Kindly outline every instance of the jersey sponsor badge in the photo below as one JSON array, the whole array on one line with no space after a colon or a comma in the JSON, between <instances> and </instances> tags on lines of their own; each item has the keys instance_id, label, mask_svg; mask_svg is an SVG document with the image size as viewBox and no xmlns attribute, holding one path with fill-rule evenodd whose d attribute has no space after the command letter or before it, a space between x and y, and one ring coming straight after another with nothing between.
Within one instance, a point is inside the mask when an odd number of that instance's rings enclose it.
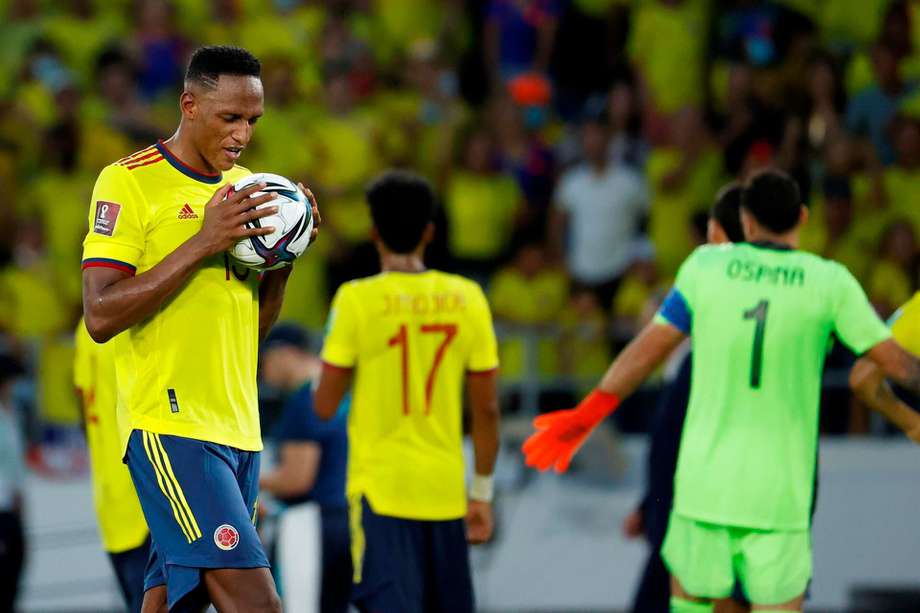
<instances>
[{"instance_id":1,"label":"jersey sponsor badge","mask_svg":"<svg viewBox=\"0 0 920 613\"><path fill-rule=\"evenodd\" d=\"M96 211L93 230L96 233L108 236L112 236L115 228L121 205L115 203L104 201L96 201Z\"/></svg>"},{"instance_id":2,"label":"jersey sponsor badge","mask_svg":"<svg viewBox=\"0 0 920 613\"><path fill-rule=\"evenodd\" d=\"M218 548L222 550L227 551L235 549L239 543L240 537L238 532L232 525L226 524L222 524L214 531L214 541Z\"/></svg>"}]
</instances>

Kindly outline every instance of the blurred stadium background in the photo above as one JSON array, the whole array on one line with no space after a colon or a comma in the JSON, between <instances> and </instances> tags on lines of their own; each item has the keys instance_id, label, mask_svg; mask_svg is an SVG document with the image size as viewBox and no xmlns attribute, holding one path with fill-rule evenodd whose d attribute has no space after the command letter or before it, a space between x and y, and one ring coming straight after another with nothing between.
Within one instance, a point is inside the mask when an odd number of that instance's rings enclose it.
<instances>
[{"instance_id":1,"label":"blurred stadium background","mask_svg":"<svg viewBox=\"0 0 920 613\"><path fill-rule=\"evenodd\" d=\"M583 393L654 310L682 259L703 239L705 214L719 185L767 165L783 167L798 180L812 213L802 247L843 262L860 279L881 315L887 317L918 288L920 265L920 1L900 0L0 0L0 353L15 355L26 367L3 403L24 443L27 567L20 601L23 611L118 610L116 589L95 535L79 406L72 385L73 331L81 314L79 261L93 179L104 165L170 134L178 118L176 99L188 53L198 44L234 43L248 48L263 61L267 109L241 162L249 168L300 179L317 194L326 222L319 241L294 269L281 318L319 334L332 293L341 282L376 271L362 189L375 172L390 166L416 168L434 182L443 204L430 265L472 276L487 289L500 331L506 452L501 459L497 542L475 553L477 585L483 610L608 610L628 607L644 548L619 536L619 523L641 498L645 439L665 372L615 416L613 425L567 480L524 474L515 451L535 410L565 407ZM828 362L820 429L833 439L822 444L812 610L920 611L913 590L920 590L920 531L911 525L919 504L916 452L851 399L845 384L852 356L835 347ZM584 163L603 169L608 180L589 185L578 179ZM278 401L267 388L261 410L270 423ZM9 468L16 460L0 450L0 460ZM882 600L907 598L888 610ZM588 206L603 199L610 209Z\"/></svg>"}]
</instances>

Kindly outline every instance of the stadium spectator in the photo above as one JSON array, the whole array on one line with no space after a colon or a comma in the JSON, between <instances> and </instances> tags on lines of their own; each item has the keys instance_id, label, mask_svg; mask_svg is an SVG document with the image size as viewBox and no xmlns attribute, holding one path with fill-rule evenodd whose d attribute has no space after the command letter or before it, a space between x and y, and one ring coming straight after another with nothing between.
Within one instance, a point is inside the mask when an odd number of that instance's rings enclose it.
<instances>
[{"instance_id":1,"label":"stadium spectator","mask_svg":"<svg viewBox=\"0 0 920 613\"><path fill-rule=\"evenodd\" d=\"M495 91L500 91L502 84L523 72L547 73L554 45L560 9L557 0L489 0L484 36L485 57Z\"/></svg>"},{"instance_id":2,"label":"stadium spectator","mask_svg":"<svg viewBox=\"0 0 920 613\"><path fill-rule=\"evenodd\" d=\"M470 109L457 91L458 81L454 68L443 60L443 50L430 41L422 40L411 46L402 75L404 89L390 91L379 96L380 113L389 118L389 129L384 125L386 152L397 165L408 164L416 168L442 190L448 177L459 134L471 121Z\"/></svg>"},{"instance_id":3,"label":"stadium spectator","mask_svg":"<svg viewBox=\"0 0 920 613\"><path fill-rule=\"evenodd\" d=\"M487 281L489 275L508 254L512 235L522 210L522 195L514 179L498 171L494 136L481 127L468 134L461 148L461 166L453 171L446 184L444 205L448 226L448 243L458 271L483 283Z\"/></svg>"},{"instance_id":4,"label":"stadium spectator","mask_svg":"<svg viewBox=\"0 0 920 613\"><path fill-rule=\"evenodd\" d=\"M914 81L905 81L901 74L899 52L888 43L878 41L872 49L872 64L876 82L864 90L858 93L851 99L847 108L846 127L854 136L867 139L872 144L875 154L882 164L887 166L895 162L895 150L889 134L890 123L901 101L916 91L917 85Z\"/></svg>"},{"instance_id":5,"label":"stadium spectator","mask_svg":"<svg viewBox=\"0 0 920 613\"><path fill-rule=\"evenodd\" d=\"M598 300L596 292L591 288L576 286L571 292L566 306L559 318L560 328L558 351L559 355L559 372L572 378L575 383L575 394L588 391L594 378L603 373L612 357L608 331L608 316Z\"/></svg>"},{"instance_id":6,"label":"stadium spectator","mask_svg":"<svg viewBox=\"0 0 920 613\"><path fill-rule=\"evenodd\" d=\"M629 5L619 0L575 0L566 4L560 15L551 66L551 72L556 91L556 105L560 115L567 121L576 117L584 100L602 94L609 89L612 77L626 64L624 49L630 12Z\"/></svg>"},{"instance_id":7,"label":"stadium spectator","mask_svg":"<svg viewBox=\"0 0 920 613\"><path fill-rule=\"evenodd\" d=\"M621 163L634 166L638 169L644 169L649 152L649 147L641 132L641 119L638 96L635 86L630 78L618 78L607 92L607 111L611 128L610 151L611 160L615 163Z\"/></svg>"},{"instance_id":8,"label":"stadium spectator","mask_svg":"<svg viewBox=\"0 0 920 613\"><path fill-rule=\"evenodd\" d=\"M810 62L807 69L807 83L803 93L805 94L804 107L801 112L806 128L807 139L810 151L820 152L831 135L838 132L842 126L846 99L839 68L833 57L823 54L818 54Z\"/></svg>"},{"instance_id":9,"label":"stadium spectator","mask_svg":"<svg viewBox=\"0 0 920 613\"><path fill-rule=\"evenodd\" d=\"M98 3L91 0L67 0L59 3L55 10L45 12L41 24L42 36L59 52L63 62L73 74L80 85L84 86L90 83L95 59L106 46L124 37L127 30L127 15L114 3Z\"/></svg>"},{"instance_id":10,"label":"stadium spectator","mask_svg":"<svg viewBox=\"0 0 920 613\"><path fill-rule=\"evenodd\" d=\"M810 223L803 229L802 240L805 249L844 264L857 279L861 280L865 279L867 266L866 260L867 244L871 242L863 229L859 228L854 219L854 207L851 183L846 175L829 175L824 178L821 192L823 197L819 199L812 205Z\"/></svg>"},{"instance_id":11,"label":"stadium spectator","mask_svg":"<svg viewBox=\"0 0 920 613\"><path fill-rule=\"evenodd\" d=\"M588 118L581 128L584 162L562 174L554 196L555 208L550 226L551 241L557 253L564 253L568 270L574 282L590 287L596 292L602 309L609 310L623 274L632 262L635 242L639 235L640 225L648 210L648 190L642 177L629 167L612 163L609 158L609 129L605 120L600 118Z\"/></svg>"},{"instance_id":12,"label":"stadium spectator","mask_svg":"<svg viewBox=\"0 0 920 613\"><path fill-rule=\"evenodd\" d=\"M260 489L283 503L273 557L283 603L288 610L330 613L344 613L348 610L352 580L348 510L345 494L347 455L347 402L343 403L337 415L327 422L321 420L314 414L311 384L322 367L317 357L309 351L307 337L298 326L280 325L273 329L262 345L260 372L263 381L287 395L281 413L271 433L277 447L276 467L259 478Z\"/></svg>"},{"instance_id":13,"label":"stadium spectator","mask_svg":"<svg viewBox=\"0 0 920 613\"><path fill-rule=\"evenodd\" d=\"M130 139L131 143L126 148L139 147L155 140L161 133L160 127L152 121L152 109L139 97L137 68L128 53L116 45L104 50L96 60L95 73L96 92L94 96L88 98L83 110L84 115L95 123L101 124Z\"/></svg>"},{"instance_id":14,"label":"stadium spectator","mask_svg":"<svg viewBox=\"0 0 920 613\"><path fill-rule=\"evenodd\" d=\"M499 270L490 282L488 295L496 321L511 325L499 345L499 354L503 377L517 381L529 373L525 335L536 332L546 332L537 343L538 359L538 374L548 376L557 371L555 344L555 336L551 331L567 301L568 293L568 281L563 271L547 262L546 254L542 243L532 242L520 246L511 264Z\"/></svg>"},{"instance_id":15,"label":"stadium spectator","mask_svg":"<svg viewBox=\"0 0 920 613\"><path fill-rule=\"evenodd\" d=\"M23 509L25 480L26 474L22 425L12 397L13 382L24 373L22 365L9 354L0 354L0 611L14 611L25 555L25 534L22 521L24 513Z\"/></svg>"},{"instance_id":16,"label":"stadium spectator","mask_svg":"<svg viewBox=\"0 0 920 613\"><path fill-rule=\"evenodd\" d=\"M514 177L525 203L519 222L519 233L529 240L542 240L546 230L553 187L555 180L555 155L540 132L546 122L549 100L547 91L545 96L528 97L520 88L514 88L515 81L531 77L517 77L512 83L511 91L512 97L498 97L492 106L490 120L497 142L502 169Z\"/></svg>"},{"instance_id":17,"label":"stadium spectator","mask_svg":"<svg viewBox=\"0 0 920 613\"><path fill-rule=\"evenodd\" d=\"M724 180L720 154L700 113L691 109L684 109L673 117L671 143L652 150L648 157L647 172L652 194L649 210L649 234L661 274L667 278L673 277L679 265L695 246L688 229L694 213L707 211L713 193Z\"/></svg>"},{"instance_id":18,"label":"stadium spectator","mask_svg":"<svg viewBox=\"0 0 920 613\"><path fill-rule=\"evenodd\" d=\"M638 79L646 132L653 145L665 140L669 132L669 117L687 106L697 107L702 101L703 65L707 25L706 14L706 3L700 0L651 0L637 5L633 13L627 50ZM661 44L661 40L667 40L669 44Z\"/></svg>"},{"instance_id":19,"label":"stadium spectator","mask_svg":"<svg viewBox=\"0 0 920 613\"><path fill-rule=\"evenodd\" d=\"M879 246L879 256L871 266L867 280L867 293L873 305L883 318L889 317L898 306L906 302L913 295L917 270L917 241L915 232L911 223L903 218L892 222L883 233Z\"/></svg>"},{"instance_id":20,"label":"stadium spectator","mask_svg":"<svg viewBox=\"0 0 920 613\"><path fill-rule=\"evenodd\" d=\"M184 63L190 46L177 29L175 16L175 7L168 0L141 0L138 7L136 29L139 51L139 87L141 95L149 101L157 100L161 95L172 95L182 80Z\"/></svg>"},{"instance_id":21,"label":"stadium spectator","mask_svg":"<svg viewBox=\"0 0 920 613\"><path fill-rule=\"evenodd\" d=\"M644 317L649 303L658 294L667 287L659 272L659 268L655 258L655 253L651 243L638 243L635 260L624 275L622 283L613 302L611 311L612 333L618 345L624 344L636 334L646 322Z\"/></svg>"},{"instance_id":22,"label":"stadium spectator","mask_svg":"<svg viewBox=\"0 0 920 613\"><path fill-rule=\"evenodd\" d=\"M913 117L899 114L894 117L890 125L896 155L895 163L882 171L882 187L885 201L890 209L898 215L905 217L913 226L915 236L920 232L920 208L917 204L920 193L920 117Z\"/></svg>"}]
</instances>

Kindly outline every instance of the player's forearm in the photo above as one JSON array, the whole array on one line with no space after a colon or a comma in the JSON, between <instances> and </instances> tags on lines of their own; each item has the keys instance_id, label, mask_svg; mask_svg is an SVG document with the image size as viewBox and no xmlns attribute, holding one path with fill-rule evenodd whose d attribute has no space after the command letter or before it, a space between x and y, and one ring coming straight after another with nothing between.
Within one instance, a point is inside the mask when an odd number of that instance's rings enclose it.
<instances>
[{"instance_id":1,"label":"player's forearm","mask_svg":"<svg viewBox=\"0 0 920 613\"><path fill-rule=\"evenodd\" d=\"M920 415L896 397L891 388L884 379L884 374L875 363L867 359L859 359L853 368L850 377L850 384L851 388L860 400L869 407L882 415L888 420L912 438L920 437Z\"/></svg>"},{"instance_id":2,"label":"player's forearm","mask_svg":"<svg viewBox=\"0 0 920 613\"><path fill-rule=\"evenodd\" d=\"M614 395L622 400L631 395L683 340L684 336L680 331L670 325L655 323L650 324L632 341L627 346L614 361L608 369L597 387L600 391Z\"/></svg>"},{"instance_id":3,"label":"player's forearm","mask_svg":"<svg viewBox=\"0 0 920 613\"><path fill-rule=\"evenodd\" d=\"M297 474L290 470L283 467L266 474L260 478L259 484L261 490L279 498L290 498L303 495L310 491L314 484L315 474Z\"/></svg>"},{"instance_id":4,"label":"player's forearm","mask_svg":"<svg viewBox=\"0 0 920 613\"><path fill-rule=\"evenodd\" d=\"M103 287L90 273L93 269L84 272L84 283L83 287L85 324L94 341L104 342L153 315L169 297L178 291L199 267L207 255L207 250L194 237L184 243L151 269L135 276L123 278Z\"/></svg>"},{"instance_id":5,"label":"player's forearm","mask_svg":"<svg viewBox=\"0 0 920 613\"><path fill-rule=\"evenodd\" d=\"M259 335L260 341L264 339L278 318L282 305L287 280L292 270L291 265L277 270L269 271L265 273L259 287Z\"/></svg>"},{"instance_id":6,"label":"player's forearm","mask_svg":"<svg viewBox=\"0 0 920 613\"><path fill-rule=\"evenodd\" d=\"M475 465L476 475L491 475L495 469L499 447L499 431L500 417L497 400L495 406L474 411L471 430L471 435L474 447Z\"/></svg>"},{"instance_id":7,"label":"player's forearm","mask_svg":"<svg viewBox=\"0 0 920 613\"><path fill-rule=\"evenodd\" d=\"M865 358L858 361L851 374L851 387L855 378L857 379L873 373L867 369L867 363L874 363L880 371L879 377L887 376L906 389L916 394L920 394L920 359L908 352L894 340L890 338L869 349Z\"/></svg>"},{"instance_id":8,"label":"player's forearm","mask_svg":"<svg viewBox=\"0 0 920 613\"><path fill-rule=\"evenodd\" d=\"M471 408L472 423L471 428L471 436L474 448L474 459L475 471L477 475L487 476L493 474L499 449L500 411L497 390L497 372L479 374L469 375L467 381L467 387Z\"/></svg>"}]
</instances>

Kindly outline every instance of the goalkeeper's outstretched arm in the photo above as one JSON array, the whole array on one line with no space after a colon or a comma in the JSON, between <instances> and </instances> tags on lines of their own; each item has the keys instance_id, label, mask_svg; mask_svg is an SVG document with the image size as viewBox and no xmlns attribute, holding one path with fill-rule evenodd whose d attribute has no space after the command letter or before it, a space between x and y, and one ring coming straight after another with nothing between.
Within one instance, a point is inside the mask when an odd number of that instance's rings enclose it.
<instances>
[{"instance_id":1,"label":"goalkeeper's outstretched arm","mask_svg":"<svg viewBox=\"0 0 920 613\"><path fill-rule=\"evenodd\" d=\"M527 465L544 471L554 467L557 472L565 472L568 468L572 458L597 425L615 410L623 399L631 395L686 337L685 333L669 323L662 321L653 321L623 350L610 366L598 385L576 408L542 414L533 421L537 431L524 443L523 450Z\"/></svg>"},{"instance_id":2,"label":"goalkeeper's outstretched arm","mask_svg":"<svg viewBox=\"0 0 920 613\"><path fill-rule=\"evenodd\" d=\"M622 400L632 394L666 359L671 353L687 336L672 324L652 320L627 346L612 363L599 383L597 389L616 396Z\"/></svg>"}]
</instances>

